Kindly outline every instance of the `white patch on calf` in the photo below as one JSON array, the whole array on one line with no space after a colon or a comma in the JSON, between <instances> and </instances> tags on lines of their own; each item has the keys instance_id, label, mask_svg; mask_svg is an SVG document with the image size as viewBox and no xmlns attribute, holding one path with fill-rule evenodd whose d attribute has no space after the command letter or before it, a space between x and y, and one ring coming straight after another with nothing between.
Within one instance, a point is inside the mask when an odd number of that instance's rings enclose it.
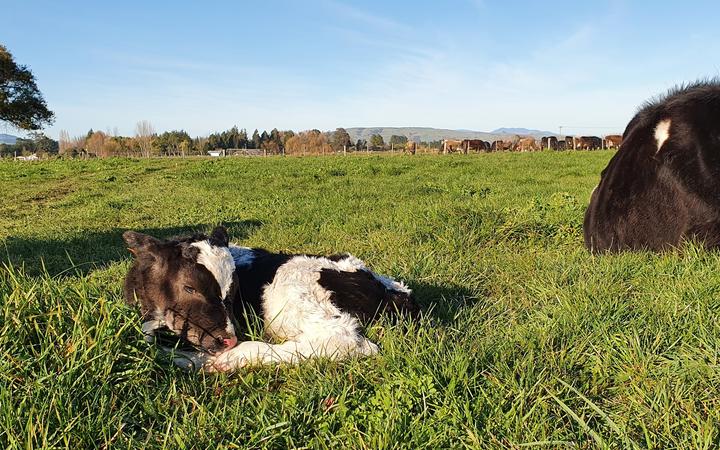
<instances>
[{"instance_id":1,"label":"white patch on calf","mask_svg":"<svg viewBox=\"0 0 720 450\"><path fill-rule=\"evenodd\" d=\"M412 291L402 282L396 281L390 277L378 274L368 269L363 261L350 254L349 253L346 257L340 260L335 263L336 270L343 271L354 272L358 270L365 270L371 273L373 277L383 284L387 289L408 294Z\"/></svg>"},{"instance_id":2,"label":"white patch on calf","mask_svg":"<svg viewBox=\"0 0 720 450\"><path fill-rule=\"evenodd\" d=\"M669 131L671 123L670 119L666 119L659 122L655 128L654 135L657 142L657 149L656 154L660 150L662 146L670 136Z\"/></svg>"},{"instance_id":3,"label":"white patch on calf","mask_svg":"<svg viewBox=\"0 0 720 450\"><path fill-rule=\"evenodd\" d=\"M220 247L211 245L208 240L191 243L191 245L199 249L200 253L198 254L197 263L203 265L213 274L220 287L222 298L225 301L232 283L235 266L233 256L227 247Z\"/></svg>"},{"instance_id":4,"label":"white patch on calf","mask_svg":"<svg viewBox=\"0 0 720 450\"><path fill-rule=\"evenodd\" d=\"M336 339L340 336L349 336L351 341L359 339L359 324L355 318L336 307L331 300L331 293L319 285L320 271L324 268L336 269L336 264L326 258L306 256L295 256L279 267L272 282L263 289L263 311L266 333L279 340L289 340L327 343Z\"/></svg>"}]
</instances>

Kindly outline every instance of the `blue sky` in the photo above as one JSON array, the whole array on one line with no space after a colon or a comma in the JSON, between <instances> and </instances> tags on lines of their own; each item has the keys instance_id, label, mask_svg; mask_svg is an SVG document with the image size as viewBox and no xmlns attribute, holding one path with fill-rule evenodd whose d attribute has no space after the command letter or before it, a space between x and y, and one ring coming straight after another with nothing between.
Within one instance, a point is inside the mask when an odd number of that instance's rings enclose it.
<instances>
[{"instance_id":1,"label":"blue sky","mask_svg":"<svg viewBox=\"0 0 720 450\"><path fill-rule=\"evenodd\" d=\"M358 126L423 126L459 129L490 130L500 127L526 127L555 131L562 125L568 133L621 131L640 103L679 82L720 74L720 1L495 1L491 0L415 1L282 0L218 2L139 2L1 1L0 40L21 64L29 65L58 120L47 132L55 138L63 128L73 135L84 134L89 128L132 134L138 120L150 120L158 131L184 129L196 136L237 126L249 129L329 129Z\"/></svg>"}]
</instances>

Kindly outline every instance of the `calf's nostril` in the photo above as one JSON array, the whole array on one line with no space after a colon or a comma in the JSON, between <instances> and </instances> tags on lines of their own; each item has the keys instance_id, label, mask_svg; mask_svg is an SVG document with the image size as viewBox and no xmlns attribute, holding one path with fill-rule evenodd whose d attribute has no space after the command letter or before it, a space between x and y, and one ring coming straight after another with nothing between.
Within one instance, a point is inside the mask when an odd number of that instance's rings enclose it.
<instances>
[{"instance_id":1,"label":"calf's nostril","mask_svg":"<svg viewBox=\"0 0 720 450\"><path fill-rule=\"evenodd\" d=\"M237 338L235 337L227 339L223 339L223 343L225 347L230 348L234 347L237 343Z\"/></svg>"}]
</instances>

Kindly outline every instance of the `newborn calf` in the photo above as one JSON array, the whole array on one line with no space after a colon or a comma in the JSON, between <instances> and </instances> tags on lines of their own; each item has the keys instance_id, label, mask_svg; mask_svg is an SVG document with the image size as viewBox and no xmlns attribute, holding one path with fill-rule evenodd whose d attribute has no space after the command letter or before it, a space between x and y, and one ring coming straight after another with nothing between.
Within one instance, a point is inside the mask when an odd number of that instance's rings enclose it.
<instances>
[{"instance_id":1,"label":"newborn calf","mask_svg":"<svg viewBox=\"0 0 720 450\"><path fill-rule=\"evenodd\" d=\"M348 254L325 257L271 253L264 250L230 245L226 230L219 226L208 236L200 234L178 239L162 240L130 230L122 235L136 259L125 280L124 292L127 302L139 303L143 321L143 331L148 339L154 342L157 331L167 330L200 348L200 352L182 353L190 365L212 371L226 371L245 366L281 362L294 363L303 359L320 356L337 359L358 355L367 356L378 352L378 347L362 335L360 321L372 320L379 313L396 314L401 311L415 316L419 311L410 291L403 283L373 272L360 260ZM248 340L238 345L238 322L246 323L242 313L253 309L264 321L265 333L275 344Z\"/></svg>"}]
</instances>

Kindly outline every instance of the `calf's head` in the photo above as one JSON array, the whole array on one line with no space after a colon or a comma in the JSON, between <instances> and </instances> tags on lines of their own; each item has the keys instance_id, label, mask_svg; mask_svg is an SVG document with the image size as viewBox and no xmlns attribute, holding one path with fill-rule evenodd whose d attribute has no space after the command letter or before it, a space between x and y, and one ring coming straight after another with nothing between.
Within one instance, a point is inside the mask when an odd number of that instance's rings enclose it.
<instances>
[{"instance_id":1,"label":"calf's head","mask_svg":"<svg viewBox=\"0 0 720 450\"><path fill-rule=\"evenodd\" d=\"M135 259L125 280L124 291L126 302L139 304L143 320L143 331L150 336L158 329L166 328L187 341L211 353L218 353L233 347L237 342L233 320L232 304L238 293L239 286L233 258L228 248L228 235L224 228L218 227L208 236L198 234L183 239L161 240L148 235L132 231L124 232L123 237Z\"/></svg>"}]
</instances>

